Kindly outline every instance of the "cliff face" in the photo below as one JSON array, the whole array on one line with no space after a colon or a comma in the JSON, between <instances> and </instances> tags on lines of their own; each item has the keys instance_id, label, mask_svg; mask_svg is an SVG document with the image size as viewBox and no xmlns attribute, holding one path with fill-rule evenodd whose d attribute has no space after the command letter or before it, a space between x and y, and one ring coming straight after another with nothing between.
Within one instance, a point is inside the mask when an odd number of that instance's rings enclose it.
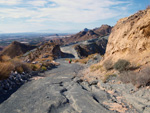
<instances>
[{"instance_id":1,"label":"cliff face","mask_svg":"<svg viewBox=\"0 0 150 113\"><path fill-rule=\"evenodd\" d=\"M107 60L112 60L110 61L115 62L119 59L125 59L133 63L142 65L150 62L150 9L148 9L146 10L140 11L135 14L125 18L119 20L112 30L112 31L109 37L108 44L106 49L106 53L102 62L106 61Z\"/></svg>"},{"instance_id":2,"label":"cliff face","mask_svg":"<svg viewBox=\"0 0 150 113\"><path fill-rule=\"evenodd\" d=\"M106 49L107 41L106 39L98 39L97 41L91 42L87 42L87 44L83 44L77 45L74 47L79 57L79 58L83 58L88 56L89 55L93 54L98 53L102 55L104 55Z\"/></svg>"}]
</instances>

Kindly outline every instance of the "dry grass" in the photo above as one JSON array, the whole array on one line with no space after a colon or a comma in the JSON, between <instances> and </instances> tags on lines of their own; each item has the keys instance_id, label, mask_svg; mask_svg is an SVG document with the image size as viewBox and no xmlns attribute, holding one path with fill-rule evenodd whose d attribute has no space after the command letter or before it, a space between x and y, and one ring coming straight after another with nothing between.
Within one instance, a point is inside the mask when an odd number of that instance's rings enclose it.
<instances>
[{"instance_id":1,"label":"dry grass","mask_svg":"<svg viewBox=\"0 0 150 113\"><path fill-rule=\"evenodd\" d=\"M14 65L10 62L6 62L4 63L0 62L0 80L2 80L8 78L11 72L14 68Z\"/></svg>"},{"instance_id":2,"label":"dry grass","mask_svg":"<svg viewBox=\"0 0 150 113\"><path fill-rule=\"evenodd\" d=\"M10 57L6 56L2 56L1 59L2 57L2 61L0 63L0 80L8 78L12 70L13 71L17 71L19 73L26 72L30 72L31 71L29 66L25 63L24 63L19 59L18 58L10 59Z\"/></svg>"},{"instance_id":3,"label":"dry grass","mask_svg":"<svg viewBox=\"0 0 150 113\"><path fill-rule=\"evenodd\" d=\"M103 66L101 65L92 64L94 65L90 66L90 71L93 72L98 70L102 70Z\"/></svg>"},{"instance_id":4,"label":"dry grass","mask_svg":"<svg viewBox=\"0 0 150 113\"><path fill-rule=\"evenodd\" d=\"M107 80L111 77L116 77L117 75L111 72L106 72L108 73L105 73L101 79L104 83L108 81Z\"/></svg>"},{"instance_id":5,"label":"dry grass","mask_svg":"<svg viewBox=\"0 0 150 113\"><path fill-rule=\"evenodd\" d=\"M72 62L77 63L78 62L82 64L86 64L90 59L94 59L94 56L98 54L96 53L97 54L92 54L85 58L81 59L72 59ZM71 60L67 58L66 61L67 61Z\"/></svg>"},{"instance_id":6,"label":"dry grass","mask_svg":"<svg viewBox=\"0 0 150 113\"><path fill-rule=\"evenodd\" d=\"M30 69L34 71L39 71L41 67L41 65L37 64L29 64Z\"/></svg>"},{"instance_id":7,"label":"dry grass","mask_svg":"<svg viewBox=\"0 0 150 113\"><path fill-rule=\"evenodd\" d=\"M11 58L9 56L5 55L1 57L1 61L4 62L9 61Z\"/></svg>"},{"instance_id":8,"label":"dry grass","mask_svg":"<svg viewBox=\"0 0 150 113\"><path fill-rule=\"evenodd\" d=\"M28 64L27 63L23 63L20 59L16 58L15 58L10 61L14 66L15 67L14 71L17 71L19 73L26 72L30 72L31 70Z\"/></svg>"}]
</instances>

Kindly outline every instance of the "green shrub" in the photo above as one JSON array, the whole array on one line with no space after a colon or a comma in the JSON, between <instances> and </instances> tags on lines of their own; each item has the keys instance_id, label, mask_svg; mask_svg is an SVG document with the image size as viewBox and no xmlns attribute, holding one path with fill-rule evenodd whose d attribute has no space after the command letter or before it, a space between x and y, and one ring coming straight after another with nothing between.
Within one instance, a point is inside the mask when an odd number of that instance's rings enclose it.
<instances>
[{"instance_id":1,"label":"green shrub","mask_svg":"<svg viewBox=\"0 0 150 113\"><path fill-rule=\"evenodd\" d=\"M42 66L41 69L42 71L46 71L48 69L44 66Z\"/></svg>"},{"instance_id":2,"label":"green shrub","mask_svg":"<svg viewBox=\"0 0 150 113\"><path fill-rule=\"evenodd\" d=\"M130 62L126 61L128 60L119 59L114 65L114 67L113 65L114 69L118 70L120 72L125 71L129 69Z\"/></svg>"}]
</instances>

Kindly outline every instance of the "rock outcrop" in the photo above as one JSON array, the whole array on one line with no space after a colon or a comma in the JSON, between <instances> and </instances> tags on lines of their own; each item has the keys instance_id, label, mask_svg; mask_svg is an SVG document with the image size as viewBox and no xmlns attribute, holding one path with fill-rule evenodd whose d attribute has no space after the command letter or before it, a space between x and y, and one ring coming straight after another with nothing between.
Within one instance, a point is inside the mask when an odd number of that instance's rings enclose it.
<instances>
[{"instance_id":1,"label":"rock outcrop","mask_svg":"<svg viewBox=\"0 0 150 113\"><path fill-rule=\"evenodd\" d=\"M23 60L26 61L32 61L39 60L37 61L41 60L40 61L43 59L47 59L51 60L57 58L67 57L69 55L72 57L74 56L72 54L72 56L69 54L63 53L60 49L60 46L54 43L45 43L45 44L35 49L30 51L23 55Z\"/></svg>"},{"instance_id":2,"label":"rock outcrop","mask_svg":"<svg viewBox=\"0 0 150 113\"><path fill-rule=\"evenodd\" d=\"M14 58L14 57L22 55L28 51L33 49L37 46L32 46L20 43L20 42L15 41L13 42L2 51L0 55L6 55L12 58Z\"/></svg>"},{"instance_id":3,"label":"rock outcrop","mask_svg":"<svg viewBox=\"0 0 150 113\"><path fill-rule=\"evenodd\" d=\"M76 46L74 47L77 53L79 58L87 57L87 56L92 54L99 53L100 55L104 55L106 49L107 41L106 39L100 39L96 40L91 40L87 41L83 44L74 45Z\"/></svg>"},{"instance_id":4,"label":"rock outcrop","mask_svg":"<svg viewBox=\"0 0 150 113\"><path fill-rule=\"evenodd\" d=\"M103 62L107 60L112 60L110 61L115 62L119 59L125 59L129 61L134 64L138 64L141 65L146 64L150 62L150 9L145 9L147 10L140 11L135 14L125 18L119 20L112 30L112 31L109 37L108 44L106 50L106 54L105 54Z\"/></svg>"},{"instance_id":5,"label":"rock outcrop","mask_svg":"<svg viewBox=\"0 0 150 113\"><path fill-rule=\"evenodd\" d=\"M59 46L54 44L55 43L45 43L45 44L35 49L30 51L23 55L24 58L22 58L26 61L33 61L37 59L39 59L51 57L56 57L54 58L58 57L57 58L62 56L62 52L60 50Z\"/></svg>"}]
</instances>

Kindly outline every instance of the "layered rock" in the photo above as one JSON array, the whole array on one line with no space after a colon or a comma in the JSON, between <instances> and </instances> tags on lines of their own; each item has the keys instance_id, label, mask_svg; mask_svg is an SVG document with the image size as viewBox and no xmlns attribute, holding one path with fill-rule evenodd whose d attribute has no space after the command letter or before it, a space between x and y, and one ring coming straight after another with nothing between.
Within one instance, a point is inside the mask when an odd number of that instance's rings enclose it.
<instances>
[{"instance_id":1,"label":"layered rock","mask_svg":"<svg viewBox=\"0 0 150 113\"><path fill-rule=\"evenodd\" d=\"M133 63L142 65L150 62L150 9L145 9L147 10L140 11L135 14L125 18L119 20L112 30L111 34L110 34L106 51L103 62L107 60L112 60L110 61L115 62L119 59L125 59Z\"/></svg>"},{"instance_id":2,"label":"layered rock","mask_svg":"<svg viewBox=\"0 0 150 113\"><path fill-rule=\"evenodd\" d=\"M58 58L63 56L63 54L60 49L59 45L57 45L53 43L45 43L45 44L31 51L30 51L23 55L24 58L22 58L26 61L33 61L37 59L48 58L49 57Z\"/></svg>"},{"instance_id":3,"label":"layered rock","mask_svg":"<svg viewBox=\"0 0 150 113\"><path fill-rule=\"evenodd\" d=\"M76 45L75 47L74 47L77 53L79 58L87 57L87 56L95 53L99 53L100 55L104 55L106 49L107 41L106 39L99 39L95 40L91 40L87 41L83 44Z\"/></svg>"}]
</instances>

